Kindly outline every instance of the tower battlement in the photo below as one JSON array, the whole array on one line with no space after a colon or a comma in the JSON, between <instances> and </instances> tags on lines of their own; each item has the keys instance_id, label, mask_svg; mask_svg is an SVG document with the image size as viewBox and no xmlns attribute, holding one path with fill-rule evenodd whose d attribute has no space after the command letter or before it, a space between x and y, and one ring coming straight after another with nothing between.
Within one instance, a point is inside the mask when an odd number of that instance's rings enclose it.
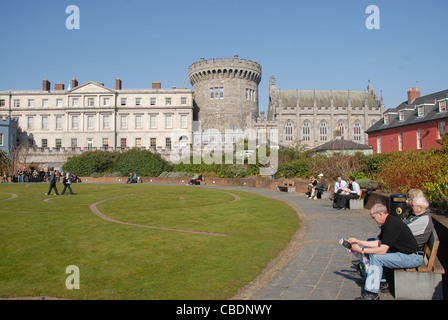
<instances>
[{"instance_id":1,"label":"tower battlement","mask_svg":"<svg viewBox=\"0 0 448 320\"><path fill-rule=\"evenodd\" d=\"M256 62L244 59L239 59L238 55L235 55L233 59L227 58L206 59L202 58L198 62L194 62L189 68L189 78L192 85L199 81L220 78L241 78L247 80L253 81L258 85L261 80L261 66Z\"/></svg>"},{"instance_id":2,"label":"tower battlement","mask_svg":"<svg viewBox=\"0 0 448 320\"><path fill-rule=\"evenodd\" d=\"M258 113L258 85L261 80L261 66L256 62L240 58L236 54L233 59L227 58L207 59L201 58L200 61L193 63L189 68L189 79L194 91L194 103L197 116L197 120L201 122L202 130L213 129L225 130L227 128L236 128L245 129L250 119L254 120Z\"/></svg>"}]
</instances>

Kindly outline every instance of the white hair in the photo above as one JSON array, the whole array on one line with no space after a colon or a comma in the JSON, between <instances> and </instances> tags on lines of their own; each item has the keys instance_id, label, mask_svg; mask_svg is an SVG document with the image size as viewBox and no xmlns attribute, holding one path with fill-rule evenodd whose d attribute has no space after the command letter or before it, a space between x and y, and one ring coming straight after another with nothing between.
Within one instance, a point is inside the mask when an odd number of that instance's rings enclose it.
<instances>
[{"instance_id":1,"label":"white hair","mask_svg":"<svg viewBox=\"0 0 448 320\"><path fill-rule=\"evenodd\" d=\"M425 210L429 207L429 203L426 198L422 196L418 196L413 199L413 204L416 205L423 207Z\"/></svg>"}]
</instances>

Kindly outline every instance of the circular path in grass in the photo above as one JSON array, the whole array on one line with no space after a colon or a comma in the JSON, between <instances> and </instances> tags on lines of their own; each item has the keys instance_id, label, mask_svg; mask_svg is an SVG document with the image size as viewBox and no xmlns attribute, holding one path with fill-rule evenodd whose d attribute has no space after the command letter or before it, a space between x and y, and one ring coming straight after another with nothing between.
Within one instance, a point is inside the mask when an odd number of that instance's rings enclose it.
<instances>
[{"instance_id":1,"label":"circular path in grass","mask_svg":"<svg viewBox=\"0 0 448 320\"><path fill-rule=\"evenodd\" d=\"M118 198L133 196L133 194L106 195L104 194L94 199L90 199L84 203L89 209L88 213L93 214L106 221L116 224L120 224L138 228L143 228L156 229L173 233L179 232L203 235L210 239L229 236L228 240L233 238L233 233L226 234L228 229L224 230L223 234L219 233L207 232L207 225L204 225L196 230L188 230L195 229L195 225L191 224L177 229L166 227L156 226L154 222L132 221L135 223L127 222L125 217L114 217L115 212L114 201L122 201ZM293 237L293 241L276 257L272 260L259 277L240 291L236 296L229 299L250 299L254 298L254 293L274 279L283 268L297 247L293 244L297 243L297 234ZM219 204L227 204L246 199L241 195L241 200L235 193L214 190L220 193L230 196L220 200ZM42 200L42 193L39 200L49 203L59 203L59 199L67 199L67 201L74 201L74 199L68 200L73 197L46 197ZM193 206L189 205L186 207L196 208L203 207L214 206L219 203L209 203L206 202L202 203L197 203ZM1 201L13 199L18 195L4 192L1 192L3 195ZM44 299L51 299L51 296L43 296ZM21 297L24 299L33 299L33 297ZM289 205L293 209L297 212L297 208ZM167 201L172 201L178 199L171 198ZM11 299L21 299L19 296ZM99 205L104 203L105 206ZM86 199L82 197L79 199ZM181 196L179 199L183 200Z\"/></svg>"},{"instance_id":2,"label":"circular path in grass","mask_svg":"<svg viewBox=\"0 0 448 320\"><path fill-rule=\"evenodd\" d=\"M197 234L216 236L228 236L224 234L201 231L197 231L181 229L168 228L164 227L151 226L139 224L125 222L114 219L107 216L98 209L97 205L106 201L122 197L128 195L122 195L114 197L98 201L90 205L89 207L92 212L99 217L107 221L122 224L153 229L163 230L167 231L182 232ZM233 193L223 192L230 195L234 197L234 198L231 202L239 201L241 199L237 195L231 194Z\"/></svg>"}]
</instances>

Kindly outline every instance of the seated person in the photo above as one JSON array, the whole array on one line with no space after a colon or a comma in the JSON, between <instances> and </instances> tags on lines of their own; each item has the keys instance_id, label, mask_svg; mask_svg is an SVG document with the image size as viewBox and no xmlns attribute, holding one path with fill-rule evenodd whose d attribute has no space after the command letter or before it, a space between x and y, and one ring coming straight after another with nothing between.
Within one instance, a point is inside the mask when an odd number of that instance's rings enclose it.
<instances>
[{"instance_id":1,"label":"seated person","mask_svg":"<svg viewBox=\"0 0 448 320\"><path fill-rule=\"evenodd\" d=\"M343 177L339 176L338 175L337 180L334 186L333 204L333 208L336 208L337 206L339 196L342 192L342 194L346 194L343 190L345 187L346 189L348 185L346 181L341 178Z\"/></svg>"},{"instance_id":2,"label":"seated person","mask_svg":"<svg viewBox=\"0 0 448 320\"><path fill-rule=\"evenodd\" d=\"M411 230L418 243L420 250L423 250L424 246L427 242L434 228L429 208L429 204L426 198L422 196L413 198L412 203L413 211L403 221Z\"/></svg>"},{"instance_id":3,"label":"seated person","mask_svg":"<svg viewBox=\"0 0 448 320\"><path fill-rule=\"evenodd\" d=\"M432 219L430 215L429 204L425 197L421 196L422 197L415 197L413 200L413 205L414 209L412 213L405 219L403 221L410 229L418 244L421 251L423 251L425 245L434 229ZM358 260L353 262L352 262L356 267L360 275L364 277L364 272L366 268L363 261L362 257L357 256ZM388 287L385 278L381 280L381 285L384 289ZM372 238L371 240L378 240L378 238Z\"/></svg>"},{"instance_id":4,"label":"seated person","mask_svg":"<svg viewBox=\"0 0 448 320\"><path fill-rule=\"evenodd\" d=\"M195 180L195 184L199 185L202 180L202 175L199 175L197 179Z\"/></svg>"},{"instance_id":5,"label":"seated person","mask_svg":"<svg viewBox=\"0 0 448 320\"><path fill-rule=\"evenodd\" d=\"M131 183L132 183L132 176L133 178L132 172L131 172L128 177L126 183L126 184Z\"/></svg>"},{"instance_id":6,"label":"seated person","mask_svg":"<svg viewBox=\"0 0 448 320\"><path fill-rule=\"evenodd\" d=\"M356 182L354 177L350 176L348 180L349 188L348 187L343 189L347 194L340 194L338 198L337 206L335 208L339 209L340 210L345 210L346 208L346 204L348 199L357 199L360 197L361 191L359 184Z\"/></svg>"},{"instance_id":7,"label":"seated person","mask_svg":"<svg viewBox=\"0 0 448 320\"><path fill-rule=\"evenodd\" d=\"M424 194L422 190L418 189L410 189L408 192L406 199L406 204L407 206L400 218L403 220L404 220L413 213L413 206L412 208L413 199L417 197L424 197Z\"/></svg>"},{"instance_id":8,"label":"seated person","mask_svg":"<svg viewBox=\"0 0 448 320\"><path fill-rule=\"evenodd\" d=\"M311 192L312 194L313 189L317 184L317 180L313 177L315 176L311 176L310 179L310 181L308 185L308 191L305 193L307 197L311 197Z\"/></svg>"},{"instance_id":9,"label":"seated person","mask_svg":"<svg viewBox=\"0 0 448 320\"><path fill-rule=\"evenodd\" d=\"M375 204L370 211L370 215L375 222L380 226L381 231L377 240L369 241L364 241L353 238L347 239L352 245L351 251L363 254L369 255L369 267L367 271L367 277L364 285L365 293L358 299L363 300L379 300L379 295L380 283L383 273L383 267L395 269L408 268L415 268L421 265L423 261L423 255L416 240L411 231L401 219L393 215L389 215L386 207L382 204Z\"/></svg>"},{"instance_id":10,"label":"seated person","mask_svg":"<svg viewBox=\"0 0 448 320\"><path fill-rule=\"evenodd\" d=\"M318 175L318 181L314 188L313 187L312 193L310 199L314 199L315 201L318 197L320 199L323 192L327 189L328 185L324 178L322 173Z\"/></svg>"},{"instance_id":11,"label":"seated person","mask_svg":"<svg viewBox=\"0 0 448 320\"><path fill-rule=\"evenodd\" d=\"M194 173L194 175L192 179L190 179L190 180L187 184L187 185L191 185L195 184L196 180L197 178L198 180L199 175L196 173Z\"/></svg>"}]
</instances>

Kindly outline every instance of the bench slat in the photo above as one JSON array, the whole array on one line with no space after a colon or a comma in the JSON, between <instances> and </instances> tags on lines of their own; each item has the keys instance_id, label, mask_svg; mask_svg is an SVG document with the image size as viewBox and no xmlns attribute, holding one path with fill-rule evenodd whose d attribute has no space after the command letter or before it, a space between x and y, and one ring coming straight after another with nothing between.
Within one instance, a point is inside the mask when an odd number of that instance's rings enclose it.
<instances>
[{"instance_id":1,"label":"bench slat","mask_svg":"<svg viewBox=\"0 0 448 320\"><path fill-rule=\"evenodd\" d=\"M401 269L397 270L411 272L416 272L416 271L425 273L432 272L440 274L445 274L445 271L438 258L437 257L437 253L439 246L440 242L437 234L434 229L431 235L424 247L423 252L424 252L422 265L417 268Z\"/></svg>"}]
</instances>

